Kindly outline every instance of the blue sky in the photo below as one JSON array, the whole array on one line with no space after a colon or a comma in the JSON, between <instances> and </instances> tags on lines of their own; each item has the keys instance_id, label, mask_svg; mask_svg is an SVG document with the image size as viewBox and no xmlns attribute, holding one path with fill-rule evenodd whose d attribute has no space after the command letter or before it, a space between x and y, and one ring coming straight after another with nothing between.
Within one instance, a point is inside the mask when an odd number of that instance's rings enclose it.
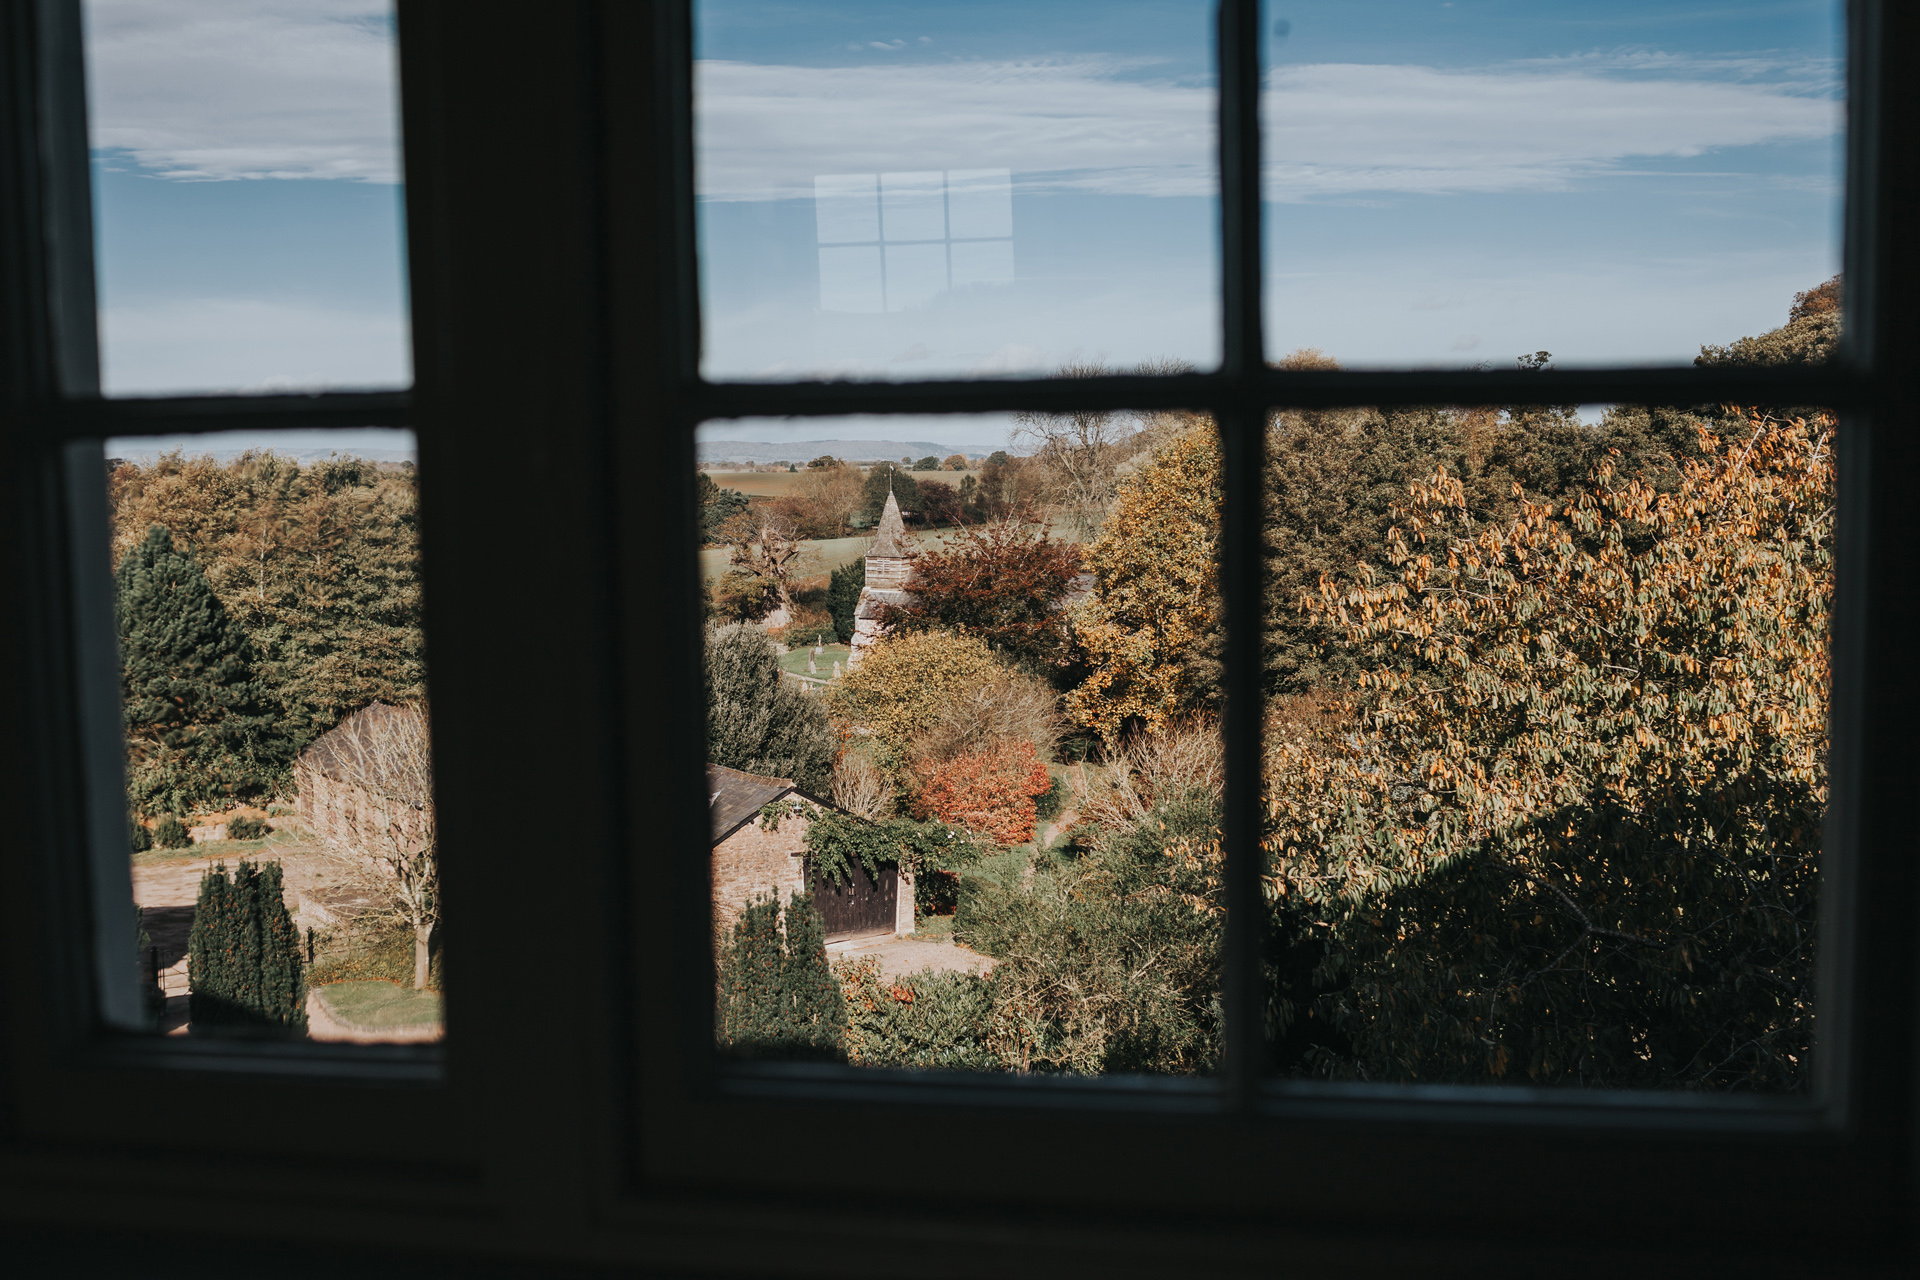
<instances>
[{"instance_id":1,"label":"blue sky","mask_svg":"<svg viewBox=\"0 0 1920 1280\"><path fill-rule=\"evenodd\" d=\"M1271 355L1312 345L1353 367L1509 365L1518 354L1547 348L1561 365L1687 362L1700 348L1779 325L1793 294L1838 271L1841 167L1840 30L1836 3L1760 3L1279 0L1268 8L1266 124L1267 298ZM1218 357L1210 6L1202 3L813 4L712 0L699 6L697 90L707 372L723 377L1045 374L1067 362L1130 364L1165 357L1205 366ZM1011 275L929 297L923 287L893 298L891 244L842 249L820 231L814 182L822 175L979 173L1006 171L1012 210ZM846 275L852 262L871 277L886 261L882 292Z\"/></svg>"},{"instance_id":2,"label":"blue sky","mask_svg":"<svg viewBox=\"0 0 1920 1280\"><path fill-rule=\"evenodd\" d=\"M1640 0L1275 0L1266 21L1269 334L1272 354L1313 345L1351 366L1508 365L1519 353L1548 348L1560 364L1687 361L1699 348L1778 325L1792 296L1839 268L1841 34L1836 0L1706 4ZM978 0L946 5L705 0L697 5L699 181L707 372L721 377L1046 375L1064 364L1211 363L1218 355L1211 5L1190 0ZM410 378L391 13L383 0L87 0L104 375L110 393L404 386ZM828 191L857 217L822 220Z\"/></svg>"},{"instance_id":3,"label":"blue sky","mask_svg":"<svg viewBox=\"0 0 1920 1280\"><path fill-rule=\"evenodd\" d=\"M109 394L397 387L411 382L392 16L383 0L85 0L103 384Z\"/></svg>"}]
</instances>

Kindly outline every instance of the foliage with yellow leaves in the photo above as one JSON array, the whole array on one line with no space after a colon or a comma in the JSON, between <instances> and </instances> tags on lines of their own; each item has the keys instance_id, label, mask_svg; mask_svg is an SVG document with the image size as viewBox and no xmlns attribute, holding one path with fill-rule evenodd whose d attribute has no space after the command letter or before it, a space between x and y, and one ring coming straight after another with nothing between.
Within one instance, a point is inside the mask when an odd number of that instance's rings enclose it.
<instances>
[{"instance_id":1,"label":"foliage with yellow leaves","mask_svg":"<svg viewBox=\"0 0 1920 1280\"><path fill-rule=\"evenodd\" d=\"M1216 561L1221 493L1220 458L1212 424L1202 424L1171 438L1147 463L1123 479L1099 537L1085 548L1084 562L1095 576L1095 594L1075 610L1070 622L1089 674L1065 699L1068 715L1114 745L1130 727L1158 731L1171 719L1207 706L1217 699L1219 606Z\"/></svg>"},{"instance_id":2,"label":"foliage with yellow leaves","mask_svg":"<svg viewBox=\"0 0 1920 1280\"><path fill-rule=\"evenodd\" d=\"M1272 1014L1284 1044L1310 1016L1318 1027L1292 1066L1326 1074L1400 1080L1524 1080L1611 1086L1794 1090L1807 1079L1820 829L1824 806L1833 483L1831 423L1754 419L1738 438L1701 437L1700 459L1683 463L1676 493L1599 468L1593 487L1561 507L1523 502L1513 520L1475 529L1452 474L1418 485L1389 541L1396 578L1324 590L1315 610L1373 656L1342 729L1270 739L1269 889L1279 947L1315 950L1313 989L1278 992Z\"/></svg>"}]
</instances>

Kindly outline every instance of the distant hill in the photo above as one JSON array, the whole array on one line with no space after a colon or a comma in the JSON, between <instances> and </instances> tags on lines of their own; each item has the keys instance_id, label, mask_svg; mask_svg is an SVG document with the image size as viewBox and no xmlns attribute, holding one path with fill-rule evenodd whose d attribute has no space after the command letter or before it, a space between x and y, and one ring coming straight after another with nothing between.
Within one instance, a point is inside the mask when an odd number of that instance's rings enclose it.
<instances>
[{"instance_id":1,"label":"distant hill","mask_svg":"<svg viewBox=\"0 0 1920 1280\"><path fill-rule=\"evenodd\" d=\"M271 452L307 465L333 457L355 458L378 463L416 462L415 451L406 449L345 447L341 448L324 448L252 450L256 452ZM119 446L112 451L113 456L143 466L151 465L160 454L172 450L162 448L144 449L119 442ZM217 463L230 463L249 450L232 448L202 450L186 449L182 451L189 458L210 457Z\"/></svg>"},{"instance_id":2,"label":"distant hill","mask_svg":"<svg viewBox=\"0 0 1920 1280\"><path fill-rule=\"evenodd\" d=\"M764 463L783 460L800 465L824 454L850 461L870 461L933 456L944 458L957 453L972 459L983 459L1006 446L991 444L952 445L920 441L866 440L819 440L778 442L719 440L698 442L698 461L702 463L729 461Z\"/></svg>"}]
</instances>

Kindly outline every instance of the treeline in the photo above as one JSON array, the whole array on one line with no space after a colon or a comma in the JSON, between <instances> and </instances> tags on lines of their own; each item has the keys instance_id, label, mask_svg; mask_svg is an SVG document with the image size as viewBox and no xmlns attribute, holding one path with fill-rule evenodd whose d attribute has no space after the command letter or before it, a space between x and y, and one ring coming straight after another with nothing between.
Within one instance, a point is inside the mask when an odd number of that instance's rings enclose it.
<instances>
[{"instance_id":1,"label":"treeline","mask_svg":"<svg viewBox=\"0 0 1920 1280\"><path fill-rule=\"evenodd\" d=\"M412 468L341 457L304 465L274 454L253 451L225 464L175 451L146 466L118 460L108 472L135 807L146 813L187 811L285 793L296 753L350 713L373 702L414 703L424 695L424 655L420 621L416 492Z\"/></svg>"},{"instance_id":2,"label":"treeline","mask_svg":"<svg viewBox=\"0 0 1920 1280\"><path fill-rule=\"evenodd\" d=\"M791 540L833 540L876 525L890 492L910 526L945 527L1003 519L1015 514L1031 517L1040 510L1043 486L1040 468L1033 460L997 451L982 463L978 474L963 474L956 484L930 477L929 473L964 469L965 459L955 455L944 462L928 456L913 464L880 463L866 469L827 455L808 462L791 494L755 501L736 490L722 488L704 471L696 476L702 538L707 545L731 545L755 536L769 523Z\"/></svg>"}]
</instances>

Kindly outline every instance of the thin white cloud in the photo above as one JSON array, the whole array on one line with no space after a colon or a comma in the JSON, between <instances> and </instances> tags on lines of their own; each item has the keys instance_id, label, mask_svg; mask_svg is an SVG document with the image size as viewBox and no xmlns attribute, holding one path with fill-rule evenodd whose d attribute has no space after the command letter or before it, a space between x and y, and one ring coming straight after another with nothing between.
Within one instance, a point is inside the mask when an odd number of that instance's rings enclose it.
<instances>
[{"instance_id":1,"label":"thin white cloud","mask_svg":"<svg viewBox=\"0 0 1920 1280\"><path fill-rule=\"evenodd\" d=\"M696 66L701 193L710 197L748 201L811 193L814 174L925 169L1011 168L1026 175L1048 174L1047 185L1202 196L1212 193L1214 95L1209 87L1123 77L1140 65L1102 57L1077 59L824 68L704 61Z\"/></svg>"},{"instance_id":2,"label":"thin white cloud","mask_svg":"<svg viewBox=\"0 0 1920 1280\"><path fill-rule=\"evenodd\" d=\"M1630 157L1688 158L1723 148L1826 138L1840 131L1844 108L1829 98L1803 96L1769 85L1719 80L1605 76L1586 70L1503 69L1462 73L1415 66L1319 64L1282 68L1269 77L1264 116L1268 192L1272 198L1295 199L1350 192L1453 193L1571 189L1581 178L1613 170Z\"/></svg>"},{"instance_id":3,"label":"thin white cloud","mask_svg":"<svg viewBox=\"0 0 1920 1280\"><path fill-rule=\"evenodd\" d=\"M92 144L156 175L185 180L321 178L394 183L400 178L396 118L396 82L390 3L378 0L87 0L86 11Z\"/></svg>"},{"instance_id":4,"label":"thin white cloud","mask_svg":"<svg viewBox=\"0 0 1920 1280\"><path fill-rule=\"evenodd\" d=\"M1457 71L1405 65L1318 64L1283 67L1270 74L1266 99L1268 187L1277 199L1307 199L1363 193L1434 193L1562 190L1637 158L1685 158L1729 147L1828 138L1843 125L1827 64L1786 64L1761 57L1709 60L1637 52ZM930 168L1011 167L1023 189L1169 196L1213 195L1214 93L1209 85L1146 77L1150 64L1101 56L1042 60L821 68L708 61L697 66L700 190L708 199L751 200L805 195L815 174Z\"/></svg>"}]
</instances>

